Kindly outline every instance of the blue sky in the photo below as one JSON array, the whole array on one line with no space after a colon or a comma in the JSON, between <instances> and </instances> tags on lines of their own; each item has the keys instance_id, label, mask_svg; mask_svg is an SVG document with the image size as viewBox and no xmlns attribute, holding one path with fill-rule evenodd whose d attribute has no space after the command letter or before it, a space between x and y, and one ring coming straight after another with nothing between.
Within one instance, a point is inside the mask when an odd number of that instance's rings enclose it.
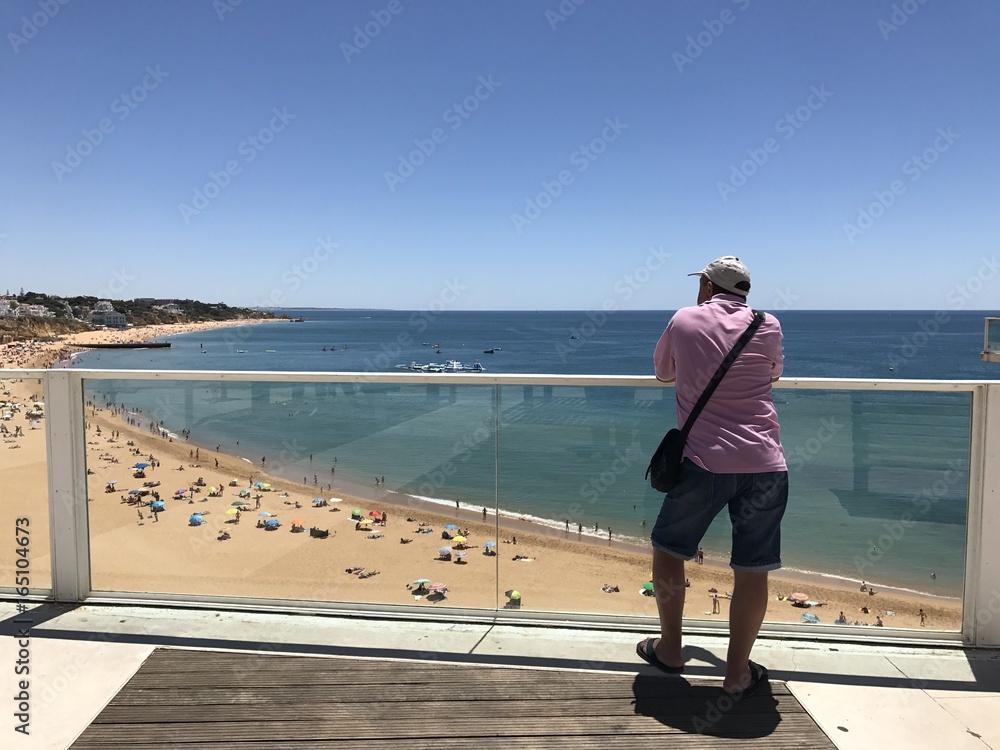
<instances>
[{"instance_id":1,"label":"blue sky","mask_svg":"<svg viewBox=\"0 0 1000 750\"><path fill-rule=\"evenodd\" d=\"M0 6L0 250L4 261L0 287L116 297L188 297L239 305L464 309L671 309L694 302L695 282L685 276L721 254L741 256L753 273L752 303L765 309L989 308L997 298L1000 87L999 6L992 0L810 1L612 2L606 0L515 2L176 0L168 2L9 0Z\"/></svg>"}]
</instances>

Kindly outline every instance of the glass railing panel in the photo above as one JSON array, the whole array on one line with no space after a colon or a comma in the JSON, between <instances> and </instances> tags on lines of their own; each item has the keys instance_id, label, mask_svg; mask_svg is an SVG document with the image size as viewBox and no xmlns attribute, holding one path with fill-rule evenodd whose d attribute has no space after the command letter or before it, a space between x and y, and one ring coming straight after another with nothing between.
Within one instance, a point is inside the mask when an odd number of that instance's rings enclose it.
<instances>
[{"instance_id":1,"label":"glass railing panel","mask_svg":"<svg viewBox=\"0 0 1000 750\"><path fill-rule=\"evenodd\" d=\"M0 377L0 488L0 528L4 529L4 541L0 549L0 589L18 595L51 593L51 571L47 444L44 426L45 414L45 400L42 381L38 379Z\"/></svg>"},{"instance_id":2,"label":"glass railing panel","mask_svg":"<svg viewBox=\"0 0 1000 750\"><path fill-rule=\"evenodd\" d=\"M768 622L833 624L842 611L848 623L921 628L920 609L926 614L923 628L960 630L968 498L971 404L970 393L777 390L775 395L789 467L790 497L782 528L783 570L771 574ZM648 538L664 498L644 481L645 465L666 429L676 424L672 388L505 386L500 389L499 502L502 522L499 584L501 591L517 590L521 597L507 606L548 611L656 616L655 600L649 593L651 554ZM729 613L731 522L723 510L703 538L704 561L687 564L686 618L726 620ZM793 605L790 595L804 593L807 606Z\"/></svg>"},{"instance_id":3,"label":"glass railing panel","mask_svg":"<svg viewBox=\"0 0 1000 750\"><path fill-rule=\"evenodd\" d=\"M825 625L837 621L842 610L848 623L921 628L920 609L925 612L923 627L950 631L961 630L961 599L964 587L970 462L971 393L786 390L774 391L790 475L790 498L782 529L783 560L789 570L807 572L799 587L813 601L828 601L826 606L793 611L796 616L816 615ZM786 585L771 584L776 596L790 594L794 579Z\"/></svg>"},{"instance_id":4,"label":"glass railing panel","mask_svg":"<svg viewBox=\"0 0 1000 750\"><path fill-rule=\"evenodd\" d=\"M495 561L477 551L493 537L495 481L495 388L477 385L291 382L158 381L134 380L85 380L89 424L87 460L89 468L93 590L395 604L492 608L496 606ZM449 561L438 554L458 527L469 529L468 550L454 549ZM487 506L488 523L483 523L482 506ZM436 582L449 590L435 592ZM112 480L116 491L104 491Z\"/></svg>"}]
</instances>

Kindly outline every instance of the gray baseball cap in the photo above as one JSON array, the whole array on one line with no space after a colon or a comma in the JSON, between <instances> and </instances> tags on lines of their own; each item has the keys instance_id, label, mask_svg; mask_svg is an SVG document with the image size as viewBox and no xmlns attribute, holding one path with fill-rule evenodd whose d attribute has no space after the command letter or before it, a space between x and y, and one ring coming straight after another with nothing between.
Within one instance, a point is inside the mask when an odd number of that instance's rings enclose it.
<instances>
[{"instance_id":1,"label":"gray baseball cap","mask_svg":"<svg viewBox=\"0 0 1000 750\"><path fill-rule=\"evenodd\" d=\"M751 287L749 270L736 256L724 256L708 264L703 270L690 274L705 277L721 290L730 292L743 296L748 294Z\"/></svg>"}]
</instances>

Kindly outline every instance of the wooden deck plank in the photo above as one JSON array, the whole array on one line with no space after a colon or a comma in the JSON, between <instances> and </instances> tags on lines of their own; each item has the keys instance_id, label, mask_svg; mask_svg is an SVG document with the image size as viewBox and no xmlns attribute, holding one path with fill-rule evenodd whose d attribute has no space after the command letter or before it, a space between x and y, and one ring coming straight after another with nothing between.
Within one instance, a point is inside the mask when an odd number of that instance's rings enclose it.
<instances>
[{"instance_id":1,"label":"wooden deck plank","mask_svg":"<svg viewBox=\"0 0 1000 750\"><path fill-rule=\"evenodd\" d=\"M510 738L484 738L477 741L473 750L587 750L663 750L668 747L672 750L760 750L800 750L804 747L825 749L832 746L808 744L808 738L788 736L779 738L773 735L765 743L758 739L723 739L701 735L676 735L670 737L670 746L665 746L663 736L646 738L630 736L572 737L555 736L532 738L519 738L514 745ZM347 741L323 740L291 741L277 738L271 740L259 740L226 745L222 744L211 745L212 750L470 750L470 743L460 738L421 740L409 740L402 744L397 740L373 740L358 738ZM73 750L105 750L116 747L127 747L131 750L193 750L207 746L199 740L184 743L170 742L132 742L127 745L114 746L88 741L82 738L73 746Z\"/></svg>"},{"instance_id":2,"label":"wooden deck plank","mask_svg":"<svg viewBox=\"0 0 1000 750\"><path fill-rule=\"evenodd\" d=\"M73 745L74 750L129 748L279 749L406 750L545 748L552 750L640 750L665 746L703 750L719 747L781 750L806 746L823 750L835 748L782 683L776 683L733 705L716 682L649 674L591 673L562 670L271 655L157 649Z\"/></svg>"},{"instance_id":3,"label":"wooden deck plank","mask_svg":"<svg viewBox=\"0 0 1000 750\"><path fill-rule=\"evenodd\" d=\"M322 715L326 718L356 718L359 709L376 716L392 712L393 721L422 720L429 716L447 715L452 722L475 720L482 717L506 719L530 715L537 717L565 717L588 714L607 716L621 715L626 716L634 715L635 708L632 702L619 699L553 699L544 701L510 700L394 702L374 701L362 705L322 702L304 702L295 704L297 715L306 716ZM95 723L118 724L163 723L182 721L208 721L213 720L254 721L259 719L261 710L275 711L275 704L264 702L257 704L215 704L180 706L151 702L138 711L134 705L110 705L95 719ZM801 705L789 697L782 698L775 696L780 714L787 715L804 712ZM663 709L663 715L683 715L696 707L689 701L673 701ZM734 715L760 710L755 703L745 703L733 709Z\"/></svg>"}]
</instances>

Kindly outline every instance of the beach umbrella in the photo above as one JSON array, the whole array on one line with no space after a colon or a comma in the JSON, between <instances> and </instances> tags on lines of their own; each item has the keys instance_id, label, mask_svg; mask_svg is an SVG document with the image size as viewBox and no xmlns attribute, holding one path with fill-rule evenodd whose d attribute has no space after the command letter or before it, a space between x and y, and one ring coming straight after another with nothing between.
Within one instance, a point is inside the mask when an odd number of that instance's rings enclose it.
<instances>
[{"instance_id":1,"label":"beach umbrella","mask_svg":"<svg viewBox=\"0 0 1000 750\"><path fill-rule=\"evenodd\" d=\"M272 526L272 527L280 525L278 520L273 518L266 521L265 522L265 526Z\"/></svg>"},{"instance_id":2,"label":"beach umbrella","mask_svg":"<svg viewBox=\"0 0 1000 750\"><path fill-rule=\"evenodd\" d=\"M804 593L792 593L789 598L793 601L805 603L809 600L809 596Z\"/></svg>"},{"instance_id":3,"label":"beach umbrella","mask_svg":"<svg viewBox=\"0 0 1000 750\"><path fill-rule=\"evenodd\" d=\"M189 522L193 525L199 525L203 519L202 514L194 514L189 518Z\"/></svg>"},{"instance_id":4,"label":"beach umbrella","mask_svg":"<svg viewBox=\"0 0 1000 750\"><path fill-rule=\"evenodd\" d=\"M234 515L241 511L237 508L230 508L225 512L230 515Z\"/></svg>"},{"instance_id":5,"label":"beach umbrella","mask_svg":"<svg viewBox=\"0 0 1000 750\"><path fill-rule=\"evenodd\" d=\"M455 557L460 558L466 557L468 553L465 551L460 551L455 554Z\"/></svg>"},{"instance_id":6,"label":"beach umbrella","mask_svg":"<svg viewBox=\"0 0 1000 750\"><path fill-rule=\"evenodd\" d=\"M238 493L240 497L247 497L250 495L250 491L247 489L243 489Z\"/></svg>"},{"instance_id":7,"label":"beach umbrella","mask_svg":"<svg viewBox=\"0 0 1000 750\"><path fill-rule=\"evenodd\" d=\"M260 481L253 483L253 486L258 488L262 486L263 483Z\"/></svg>"},{"instance_id":8,"label":"beach umbrella","mask_svg":"<svg viewBox=\"0 0 1000 750\"><path fill-rule=\"evenodd\" d=\"M188 492L190 488L186 487L182 488L180 488L175 491L176 494L182 494Z\"/></svg>"},{"instance_id":9,"label":"beach umbrella","mask_svg":"<svg viewBox=\"0 0 1000 750\"><path fill-rule=\"evenodd\" d=\"M239 500L231 503L231 506L236 507L240 507L249 504L244 501Z\"/></svg>"},{"instance_id":10,"label":"beach umbrella","mask_svg":"<svg viewBox=\"0 0 1000 750\"><path fill-rule=\"evenodd\" d=\"M304 525L305 521L302 519L294 519L290 522L294 525Z\"/></svg>"},{"instance_id":11,"label":"beach umbrella","mask_svg":"<svg viewBox=\"0 0 1000 750\"><path fill-rule=\"evenodd\" d=\"M451 546L446 546L441 548L438 552L439 556L451 555L453 551Z\"/></svg>"},{"instance_id":12,"label":"beach umbrella","mask_svg":"<svg viewBox=\"0 0 1000 750\"><path fill-rule=\"evenodd\" d=\"M137 463L131 468L140 469L144 469L148 467L150 465L147 463Z\"/></svg>"},{"instance_id":13,"label":"beach umbrella","mask_svg":"<svg viewBox=\"0 0 1000 750\"><path fill-rule=\"evenodd\" d=\"M353 509L352 511L352 515L360 515L364 512L360 509Z\"/></svg>"},{"instance_id":14,"label":"beach umbrella","mask_svg":"<svg viewBox=\"0 0 1000 750\"><path fill-rule=\"evenodd\" d=\"M803 613L801 616L804 621L814 624L820 622L820 618L816 615L812 613Z\"/></svg>"},{"instance_id":15,"label":"beach umbrella","mask_svg":"<svg viewBox=\"0 0 1000 750\"><path fill-rule=\"evenodd\" d=\"M338 503L343 502L342 498L336 497L332 497L328 499L328 502L333 503Z\"/></svg>"},{"instance_id":16,"label":"beach umbrella","mask_svg":"<svg viewBox=\"0 0 1000 750\"><path fill-rule=\"evenodd\" d=\"M513 600L520 600L521 594L516 590L507 590L504 595Z\"/></svg>"},{"instance_id":17,"label":"beach umbrella","mask_svg":"<svg viewBox=\"0 0 1000 750\"><path fill-rule=\"evenodd\" d=\"M133 495L138 495L142 494L142 490L135 489L131 490L130 490L128 494Z\"/></svg>"},{"instance_id":18,"label":"beach umbrella","mask_svg":"<svg viewBox=\"0 0 1000 750\"><path fill-rule=\"evenodd\" d=\"M210 490L208 491L214 493L218 491L218 488L214 486L210 486L208 489Z\"/></svg>"},{"instance_id":19,"label":"beach umbrella","mask_svg":"<svg viewBox=\"0 0 1000 750\"><path fill-rule=\"evenodd\" d=\"M457 528L458 527L454 524L451 523L444 525L444 529L449 530L453 530Z\"/></svg>"},{"instance_id":20,"label":"beach umbrella","mask_svg":"<svg viewBox=\"0 0 1000 750\"><path fill-rule=\"evenodd\" d=\"M373 510L369 512L369 516L376 518L381 516L382 515L381 511Z\"/></svg>"},{"instance_id":21,"label":"beach umbrella","mask_svg":"<svg viewBox=\"0 0 1000 750\"><path fill-rule=\"evenodd\" d=\"M319 503L323 502L323 498L321 497L317 497L313 499L314 504L315 503Z\"/></svg>"},{"instance_id":22,"label":"beach umbrella","mask_svg":"<svg viewBox=\"0 0 1000 750\"><path fill-rule=\"evenodd\" d=\"M368 525L373 523L374 522L370 519L364 519L359 522L362 525Z\"/></svg>"},{"instance_id":23,"label":"beach umbrella","mask_svg":"<svg viewBox=\"0 0 1000 750\"><path fill-rule=\"evenodd\" d=\"M486 548L491 548L496 546L496 542L494 541L488 541L482 545Z\"/></svg>"},{"instance_id":24,"label":"beach umbrella","mask_svg":"<svg viewBox=\"0 0 1000 750\"><path fill-rule=\"evenodd\" d=\"M163 501L154 501L151 505L151 507L156 508L161 508L165 507L165 502Z\"/></svg>"},{"instance_id":25,"label":"beach umbrella","mask_svg":"<svg viewBox=\"0 0 1000 750\"><path fill-rule=\"evenodd\" d=\"M645 591L653 591L654 589L654 584L651 582L647 582L642 585L642 590Z\"/></svg>"},{"instance_id":26,"label":"beach umbrella","mask_svg":"<svg viewBox=\"0 0 1000 750\"><path fill-rule=\"evenodd\" d=\"M261 482L257 485L262 489L268 489L271 487L270 483L262 482Z\"/></svg>"},{"instance_id":27,"label":"beach umbrella","mask_svg":"<svg viewBox=\"0 0 1000 750\"><path fill-rule=\"evenodd\" d=\"M453 537L453 541L456 543L463 543L468 540L465 537L461 535L457 535Z\"/></svg>"},{"instance_id":28,"label":"beach umbrella","mask_svg":"<svg viewBox=\"0 0 1000 750\"><path fill-rule=\"evenodd\" d=\"M421 578L414 581L413 580L413 585L423 586L422 585L432 582L431 581L431 579L427 578Z\"/></svg>"},{"instance_id":29,"label":"beach umbrella","mask_svg":"<svg viewBox=\"0 0 1000 750\"><path fill-rule=\"evenodd\" d=\"M114 486L113 485L117 484L118 480L108 480L106 484Z\"/></svg>"},{"instance_id":30,"label":"beach umbrella","mask_svg":"<svg viewBox=\"0 0 1000 750\"><path fill-rule=\"evenodd\" d=\"M272 515L268 512L264 511L257 514L261 517L269 517Z\"/></svg>"}]
</instances>

